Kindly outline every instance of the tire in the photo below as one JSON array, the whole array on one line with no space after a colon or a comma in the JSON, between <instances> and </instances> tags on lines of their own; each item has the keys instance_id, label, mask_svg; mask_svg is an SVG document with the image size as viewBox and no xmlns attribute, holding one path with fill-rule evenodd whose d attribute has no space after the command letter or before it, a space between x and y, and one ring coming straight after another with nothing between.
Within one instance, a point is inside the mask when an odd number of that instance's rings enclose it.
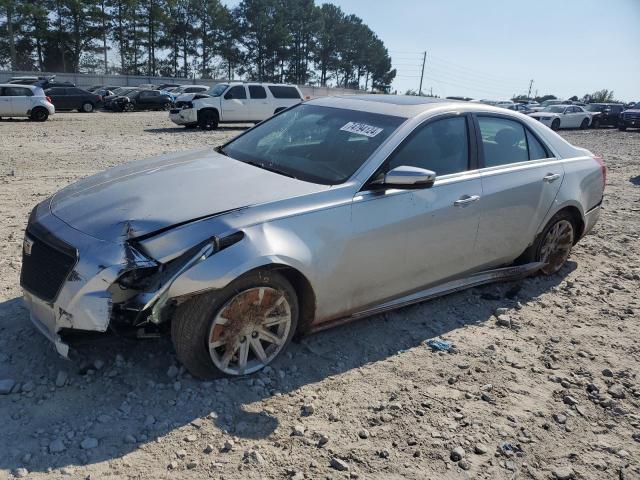
<instances>
[{"instance_id":1,"label":"tire","mask_svg":"<svg viewBox=\"0 0 640 480\"><path fill-rule=\"evenodd\" d=\"M567 211L560 211L551 218L543 230L536 238L534 242L525 252L521 257L520 263L541 262L547 263L544 267L540 269L541 273L548 276L558 272L566 262L570 254L571 249L576 240L577 231L575 217ZM555 246L550 243L556 233L561 233ZM559 230L554 230L555 226L559 226Z\"/></svg>"},{"instance_id":2,"label":"tire","mask_svg":"<svg viewBox=\"0 0 640 480\"><path fill-rule=\"evenodd\" d=\"M162 107L162 110L167 111L171 109L172 108L172 104L169 102L165 103L164 103Z\"/></svg>"},{"instance_id":3,"label":"tire","mask_svg":"<svg viewBox=\"0 0 640 480\"><path fill-rule=\"evenodd\" d=\"M295 291L285 277L273 271L257 271L240 277L221 290L196 296L179 305L174 312L171 325L171 335L178 359L192 375L205 380L224 376L233 377L254 373L272 362L285 350L297 328L299 308ZM259 322L280 320L277 324L267 325ZM244 368L242 362L243 352L245 356Z\"/></svg>"},{"instance_id":4,"label":"tire","mask_svg":"<svg viewBox=\"0 0 640 480\"><path fill-rule=\"evenodd\" d=\"M183 126L187 129L191 129L199 127L198 126L198 124L186 124Z\"/></svg>"},{"instance_id":5,"label":"tire","mask_svg":"<svg viewBox=\"0 0 640 480\"><path fill-rule=\"evenodd\" d=\"M83 113L90 113L94 111L94 105L90 102L84 102L81 107L79 111Z\"/></svg>"},{"instance_id":6,"label":"tire","mask_svg":"<svg viewBox=\"0 0 640 480\"><path fill-rule=\"evenodd\" d=\"M555 131L559 130L560 126L560 121L559 119L555 119L552 121L551 128L551 129Z\"/></svg>"},{"instance_id":7,"label":"tire","mask_svg":"<svg viewBox=\"0 0 640 480\"><path fill-rule=\"evenodd\" d=\"M589 123L590 123L588 118L584 118L580 125L580 129L585 130L589 127Z\"/></svg>"},{"instance_id":8,"label":"tire","mask_svg":"<svg viewBox=\"0 0 640 480\"><path fill-rule=\"evenodd\" d=\"M30 117L32 121L40 122L44 122L48 119L49 113L47 109L43 107L37 107L32 110Z\"/></svg>"},{"instance_id":9,"label":"tire","mask_svg":"<svg viewBox=\"0 0 640 480\"><path fill-rule=\"evenodd\" d=\"M218 127L219 119L218 113L216 111L208 110L203 112L199 115L198 126L203 130L213 130Z\"/></svg>"},{"instance_id":10,"label":"tire","mask_svg":"<svg viewBox=\"0 0 640 480\"><path fill-rule=\"evenodd\" d=\"M122 111L127 112L133 112L135 108L133 104L131 103L125 103L122 107Z\"/></svg>"},{"instance_id":11,"label":"tire","mask_svg":"<svg viewBox=\"0 0 640 480\"><path fill-rule=\"evenodd\" d=\"M591 127L595 129L600 128L600 121L596 119L594 119L591 124Z\"/></svg>"},{"instance_id":12,"label":"tire","mask_svg":"<svg viewBox=\"0 0 640 480\"><path fill-rule=\"evenodd\" d=\"M627 127L625 126L618 126L618 130L621 131L626 131Z\"/></svg>"}]
</instances>

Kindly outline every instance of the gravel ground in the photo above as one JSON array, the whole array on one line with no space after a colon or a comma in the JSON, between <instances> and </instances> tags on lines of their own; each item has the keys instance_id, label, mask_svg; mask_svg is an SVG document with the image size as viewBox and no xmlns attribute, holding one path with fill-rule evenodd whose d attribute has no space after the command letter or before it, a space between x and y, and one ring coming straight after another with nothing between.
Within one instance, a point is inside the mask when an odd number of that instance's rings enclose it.
<instances>
[{"instance_id":1,"label":"gravel ground","mask_svg":"<svg viewBox=\"0 0 640 480\"><path fill-rule=\"evenodd\" d=\"M218 143L242 130L231 126L212 133L174 127L162 112L123 114L59 114L45 124L0 120L0 420L0 478L208 478L341 478L640 479L640 401L638 328L640 324L640 133L611 130L562 132L569 141L603 155L610 169L603 214L594 232L578 244L567 266L558 275L474 289L320 333L291 346L281 360L258 375L243 380L203 382L192 379L177 365L169 339L130 340L112 339L81 346L75 361L61 360L31 325L20 301L19 276L22 234L31 207L64 185L105 168L142 157ZM425 342L436 337L451 341L456 347L449 353L433 353ZM510 322L497 322L496 313L507 315Z\"/></svg>"}]
</instances>

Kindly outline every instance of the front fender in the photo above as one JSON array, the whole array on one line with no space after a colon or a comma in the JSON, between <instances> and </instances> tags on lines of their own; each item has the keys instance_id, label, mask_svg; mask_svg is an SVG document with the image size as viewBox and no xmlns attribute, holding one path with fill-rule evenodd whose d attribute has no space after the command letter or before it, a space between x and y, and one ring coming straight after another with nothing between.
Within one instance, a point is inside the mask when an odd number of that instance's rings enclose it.
<instances>
[{"instance_id":1,"label":"front fender","mask_svg":"<svg viewBox=\"0 0 640 480\"><path fill-rule=\"evenodd\" d=\"M291 267L299 271L306 276L311 262L311 253L303 241L290 231L280 229L272 224L262 224L245 231L245 236L240 242L220 251L197 263L177 277L167 291L167 298L173 298L190 295L209 290L222 289L237 278L254 269L271 265L282 265Z\"/></svg>"}]
</instances>

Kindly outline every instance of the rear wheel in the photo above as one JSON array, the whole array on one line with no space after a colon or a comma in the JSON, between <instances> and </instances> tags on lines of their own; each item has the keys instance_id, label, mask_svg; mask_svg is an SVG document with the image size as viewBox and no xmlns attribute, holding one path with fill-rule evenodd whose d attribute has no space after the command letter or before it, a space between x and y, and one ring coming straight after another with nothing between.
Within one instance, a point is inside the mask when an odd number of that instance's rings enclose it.
<instances>
[{"instance_id":1,"label":"rear wheel","mask_svg":"<svg viewBox=\"0 0 640 480\"><path fill-rule=\"evenodd\" d=\"M555 131L559 130L560 126L560 119L555 119L552 121L551 128L551 129Z\"/></svg>"},{"instance_id":2,"label":"rear wheel","mask_svg":"<svg viewBox=\"0 0 640 480\"><path fill-rule=\"evenodd\" d=\"M213 130L218 127L219 119L217 111L207 110L208 111L201 112L199 116L199 120L198 124L201 129L206 130Z\"/></svg>"},{"instance_id":3,"label":"rear wheel","mask_svg":"<svg viewBox=\"0 0 640 480\"><path fill-rule=\"evenodd\" d=\"M94 109L94 105L90 102L84 102L81 107L80 111L85 113L89 113L93 111Z\"/></svg>"},{"instance_id":4,"label":"rear wheel","mask_svg":"<svg viewBox=\"0 0 640 480\"><path fill-rule=\"evenodd\" d=\"M588 128L589 126L589 120L588 118L584 118L580 125L580 129L584 130Z\"/></svg>"},{"instance_id":5,"label":"rear wheel","mask_svg":"<svg viewBox=\"0 0 640 480\"><path fill-rule=\"evenodd\" d=\"M43 122L47 120L49 115L49 113L47 109L42 107L37 107L32 110L30 117L32 121Z\"/></svg>"},{"instance_id":6,"label":"rear wheel","mask_svg":"<svg viewBox=\"0 0 640 480\"><path fill-rule=\"evenodd\" d=\"M278 357L291 340L296 330L298 318L298 303L295 291L289 282L277 272L260 271L242 276L222 290L195 297L178 306L172 319L171 334L178 358L193 375L202 378L213 378L221 376L239 376L256 372L272 362Z\"/></svg>"},{"instance_id":7,"label":"rear wheel","mask_svg":"<svg viewBox=\"0 0 640 480\"><path fill-rule=\"evenodd\" d=\"M528 248L522 257L523 262L527 263L532 262L541 262L545 264L540 271L546 275L551 275L559 271L566 262L570 254L571 249L575 241L577 233L575 219L568 211L561 211L554 216L547 224L541 233L536 238L532 246Z\"/></svg>"}]
</instances>

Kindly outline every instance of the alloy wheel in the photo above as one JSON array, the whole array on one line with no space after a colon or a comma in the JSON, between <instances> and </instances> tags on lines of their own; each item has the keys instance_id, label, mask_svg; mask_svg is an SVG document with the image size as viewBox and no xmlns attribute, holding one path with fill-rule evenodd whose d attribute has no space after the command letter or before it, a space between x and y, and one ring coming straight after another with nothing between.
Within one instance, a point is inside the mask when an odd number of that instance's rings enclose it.
<instances>
[{"instance_id":1,"label":"alloy wheel","mask_svg":"<svg viewBox=\"0 0 640 480\"><path fill-rule=\"evenodd\" d=\"M292 324L291 308L284 292L270 287L262 286L247 289L239 292L228 301L218 310L210 328L207 342L211 359L217 368L228 375L240 375L249 374L261 369L272 361L286 344Z\"/></svg>"},{"instance_id":2,"label":"alloy wheel","mask_svg":"<svg viewBox=\"0 0 640 480\"><path fill-rule=\"evenodd\" d=\"M563 219L554 224L548 231L542 244L540 252L540 261L546 264L541 270L544 274L549 275L557 272L564 264L568 258L573 245L574 235L574 229L572 223Z\"/></svg>"}]
</instances>

